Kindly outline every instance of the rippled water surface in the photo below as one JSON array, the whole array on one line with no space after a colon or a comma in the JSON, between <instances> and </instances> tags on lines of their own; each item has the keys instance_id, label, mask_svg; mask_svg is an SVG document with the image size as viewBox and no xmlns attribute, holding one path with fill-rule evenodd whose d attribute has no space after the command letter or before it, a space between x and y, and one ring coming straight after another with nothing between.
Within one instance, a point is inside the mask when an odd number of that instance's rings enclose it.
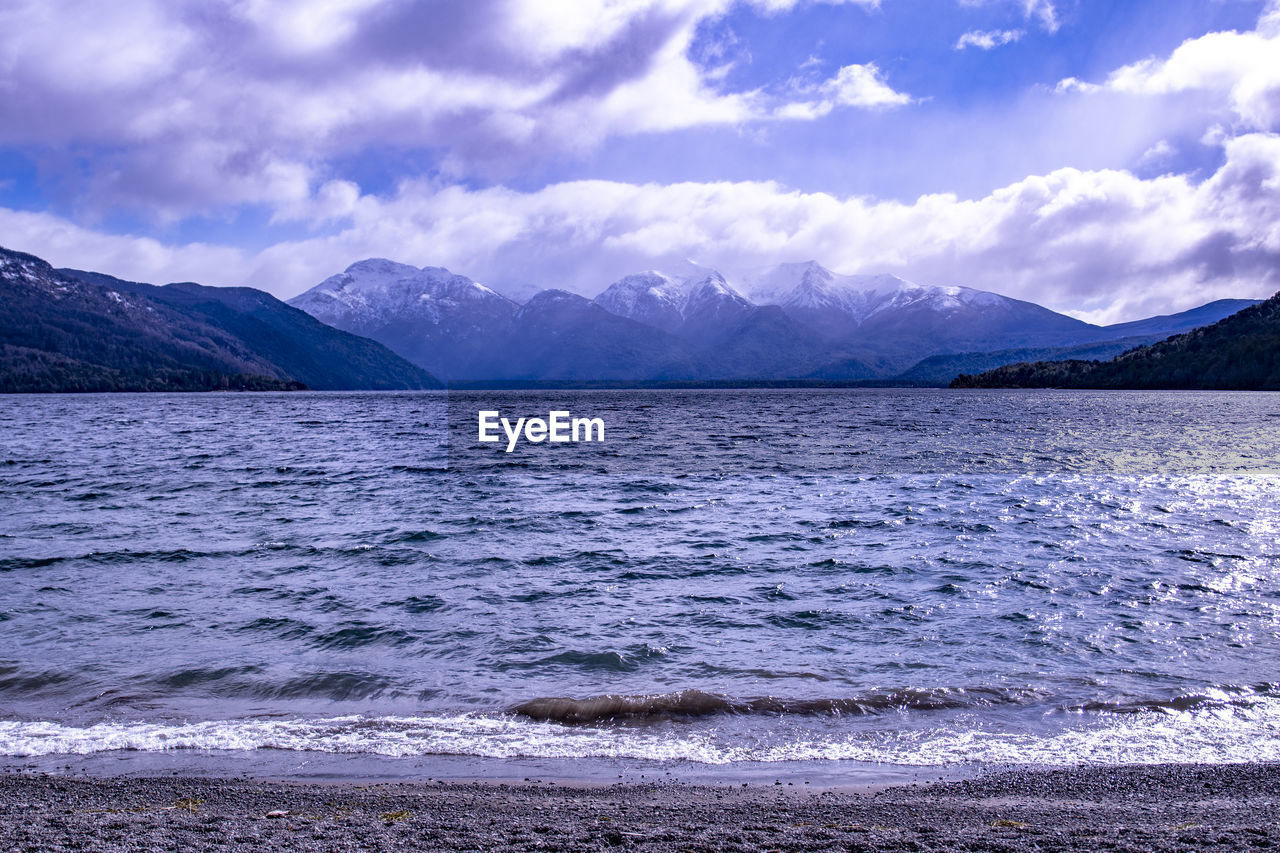
<instances>
[{"instance_id":1,"label":"rippled water surface","mask_svg":"<svg viewBox=\"0 0 1280 853\"><path fill-rule=\"evenodd\" d=\"M1280 397L1265 394L792 390L0 397L0 755L84 753L116 749L288 749L383 754L686 759L711 763L828 758L924 765L950 763L1280 759ZM604 444L527 445L510 454L473 442L477 409L529 416L560 408L606 420Z\"/></svg>"}]
</instances>

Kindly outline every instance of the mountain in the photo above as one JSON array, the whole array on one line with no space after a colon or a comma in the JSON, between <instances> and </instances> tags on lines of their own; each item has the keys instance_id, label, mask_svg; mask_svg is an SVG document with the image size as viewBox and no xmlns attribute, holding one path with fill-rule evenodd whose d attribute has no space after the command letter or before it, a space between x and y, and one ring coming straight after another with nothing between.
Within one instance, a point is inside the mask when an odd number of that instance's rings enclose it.
<instances>
[{"instance_id":1,"label":"mountain","mask_svg":"<svg viewBox=\"0 0 1280 853\"><path fill-rule=\"evenodd\" d=\"M951 387L1052 387L1083 388L1280 390L1280 292L1268 300L1246 308L1215 323L1122 354L1109 361L1062 361L1013 364L977 375L958 375Z\"/></svg>"},{"instance_id":2,"label":"mountain","mask_svg":"<svg viewBox=\"0 0 1280 853\"><path fill-rule=\"evenodd\" d=\"M1161 341L1175 333L1213 323L1249 306L1259 304L1259 300L1225 299L1175 314L1101 327L1094 334L1100 340L1063 347L1008 349L995 351L940 354L927 357L896 377L908 384L929 384L945 386L962 373L977 373L1016 363L1034 361L1107 360L1136 347Z\"/></svg>"},{"instance_id":3,"label":"mountain","mask_svg":"<svg viewBox=\"0 0 1280 853\"><path fill-rule=\"evenodd\" d=\"M440 267L414 267L382 259L361 260L285 304L258 290L179 283L158 287L79 270L55 270L37 257L0 249L0 390L123 390L243 388L389 389L439 387L429 369L456 381L670 381L839 380L943 384L959 373L985 370L1015 361L1102 358L1220 318L1250 300L1220 300L1190 311L1105 327L1091 325L1029 303L969 288L920 286L893 276L844 276L813 262L777 266L751 279L762 305L750 301L715 271L689 262L673 270L638 273L616 281L593 300L559 290L541 291L522 306L478 282Z\"/></svg>"},{"instance_id":4,"label":"mountain","mask_svg":"<svg viewBox=\"0 0 1280 853\"><path fill-rule=\"evenodd\" d=\"M683 344L675 337L610 312L586 298L560 290L541 291L522 306L471 279L438 267L417 268L383 259L371 259L355 263L289 302L330 325L374 338L407 359L450 380L500 379L621 379L648 376L684 358Z\"/></svg>"},{"instance_id":5,"label":"mountain","mask_svg":"<svg viewBox=\"0 0 1280 853\"><path fill-rule=\"evenodd\" d=\"M677 334L685 322L684 307L687 300L687 282L656 271L649 271L630 275L613 283L594 299L595 303L615 315L648 325L671 334Z\"/></svg>"},{"instance_id":6,"label":"mountain","mask_svg":"<svg viewBox=\"0 0 1280 853\"><path fill-rule=\"evenodd\" d=\"M749 378L762 379L792 378L802 376L831 357L831 347L813 336L811 332L776 306L757 306L729 285L721 273L688 262L674 274L656 271L633 274L616 281L595 298L595 302L612 313L680 337L695 355L681 363L686 375L659 378L716 380ZM861 375L874 376L874 370L860 365Z\"/></svg>"},{"instance_id":7,"label":"mountain","mask_svg":"<svg viewBox=\"0 0 1280 853\"><path fill-rule=\"evenodd\" d=\"M1139 335L1118 340L1083 344L1068 347L1008 349L991 352L978 352L932 355L895 377L907 384L946 386L961 373L976 373L1023 361L1106 360L1134 348L1164 339L1164 335Z\"/></svg>"},{"instance_id":8,"label":"mountain","mask_svg":"<svg viewBox=\"0 0 1280 853\"><path fill-rule=\"evenodd\" d=\"M712 344L728 333L738 328L757 307L731 287L719 272L689 262L675 275L654 271L630 275L612 284L596 297L595 302L612 313L706 345Z\"/></svg>"},{"instance_id":9,"label":"mountain","mask_svg":"<svg viewBox=\"0 0 1280 853\"><path fill-rule=\"evenodd\" d=\"M718 272L688 263L675 276L657 272L635 274L615 283L593 301L561 290L542 291L521 306L468 278L437 267L416 268L379 258L356 263L289 302L325 323L374 338L407 359L450 380L610 380L772 378L802 375L829 356L829 347L815 345L812 335L777 309L755 306L733 289Z\"/></svg>"},{"instance_id":10,"label":"mountain","mask_svg":"<svg viewBox=\"0 0 1280 853\"><path fill-rule=\"evenodd\" d=\"M814 262L780 265L748 278L757 302L747 298L716 271L688 261L672 268L635 273L613 282L591 301L560 290L542 291L521 305L467 277L439 267L418 268L379 258L358 262L289 302L328 324L374 338L409 360L451 381L624 380L694 381L804 379L819 381L885 381L901 376L904 382L946 384L955 375L1028 358L1105 357L1160 338L1160 332L1211 321L1231 303L1215 303L1189 312L1112 327L1095 326L1031 303L969 288L922 286L891 275L839 275Z\"/></svg>"},{"instance_id":11,"label":"mountain","mask_svg":"<svg viewBox=\"0 0 1280 853\"><path fill-rule=\"evenodd\" d=\"M837 339L851 336L873 312L899 292L915 286L893 275L842 275L834 273L814 261L801 263L785 263L766 270L752 277L752 290L759 303L777 305L799 322L828 337Z\"/></svg>"},{"instance_id":12,"label":"mountain","mask_svg":"<svg viewBox=\"0 0 1280 853\"><path fill-rule=\"evenodd\" d=\"M690 370L687 351L682 342L674 336L610 312L586 297L560 290L547 290L539 293L518 310L513 322L500 341L494 341L485 360L478 362L479 375L486 378L529 380L614 380L645 379L668 373L685 376Z\"/></svg>"},{"instance_id":13,"label":"mountain","mask_svg":"<svg viewBox=\"0 0 1280 853\"><path fill-rule=\"evenodd\" d=\"M374 343L334 330L258 291L181 285L155 287L79 271L58 270L36 257L0 248L0 391L111 391L333 388L433 388L435 379Z\"/></svg>"},{"instance_id":14,"label":"mountain","mask_svg":"<svg viewBox=\"0 0 1280 853\"><path fill-rule=\"evenodd\" d=\"M829 344L817 338L776 306L759 306L719 338L715 346L699 351L699 379L790 379L809 376L816 367L826 362L837 352L848 356L841 379L867 379L883 375L883 371L853 356L844 348L833 349Z\"/></svg>"},{"instance_id":15,"label":"mountain","mask_svg":"<svg viewBox=\"0 0 1280 853\"><path fill-rule=\"evenodd\" d=\"M159 286L124 281L106 275L75 270L59 270L62 274L163 303L195 319L235 336L286 376L315 390L416 390L442 387L436 378L399 357L377 342L332 328L300 310L291 307L263 291L245 287L215 287L186 282Z\"/></svg>"},{"instance_id":16,"label":"mountain","mask_svg":"<svg viewBox=\"0 0 1280 853\"><path fill-rule=\"evenodd\" d=\"M1240 299L1220 299L1177 314L1155 316L1150 318L1102 327L1108 338L1118 339L1132 336L1155 335L1162 339L1171 335L1211 324L1238 312L1247 307L1259 304L1260 300Z\"/></svg>"},{"instance_id":17,"label":"mountain","mask_svg":"<svg viewBox=\"0 0 1280 853\"><path fill-rule=\"evenodd\" d=\"M840 344L856 357L830 361L808 375L824 379L860 379L869 367L881 377L896 376L907 384L930 383L945 384L961 372L982 370L1029 359L1107 358L1139 345L1158 341L1169 335L1213 322L1257 301L1253 300L1220 300L1181 313L1108 326L1093 325L1032 303L966 287L921 286L891 275L839 275L813 262L778 265L752 278L752 290L760 301L780 305L791 317L814 332Z\"/></svg>"},{"instance_id":18,"label":"mountain","mask_svg":"<svg viewBox=\"0 0 1280 853\"><path fill-rule=\"evenodd\" d=\"M377 340L404 358L438 376L448 379L465 378L492 378L476 372L492 361L490 349L511 330L520 305L473 280L440 267L419 268L382 259L368 259L354 264L287 302L332 327Z\"/></svg>"},{"instance_id":19,"label":"mountain","mask_svg":"<svg viewBox=\"0 0 1280 853\"><path fill-rule=\"evenodd\" d=\"M820 335L878 355L903 369L927 355L1024 347L1067 346L1096 339L1097 327L1032 303L966 287L921 286L892 275L839 275L812 261L804 263L779 265L755 277L753 288L763 302L779 305L788 315ZM828 373L840 372L836 364L823 369Z\"/></svg>"}]
</instances>

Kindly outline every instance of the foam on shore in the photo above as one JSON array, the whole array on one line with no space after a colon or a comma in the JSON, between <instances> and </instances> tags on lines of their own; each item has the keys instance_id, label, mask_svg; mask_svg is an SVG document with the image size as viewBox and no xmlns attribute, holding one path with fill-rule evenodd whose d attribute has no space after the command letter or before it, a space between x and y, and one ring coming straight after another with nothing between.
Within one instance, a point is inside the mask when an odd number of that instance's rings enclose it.
<instances>
[{"instance_id":1,"label":"foam on shore","mask_svg":"<svg viewBox=\"0 0 1280 853\"><path fill-rule=\"evenodd\" d=\"M342 716L323 718L245 718L224 720L103 722L79 726L50 721L0 721L0 756L86 755L112 751L218 750L239 751L273 750L400 757L437 755L506 759L605 759L688 762L717 765L769 762L847 761L923 767L964 764L1077 765L1280 761L1280 699L1262 695L1249 702L1202 705L1188 710L1162 708L1128 712L1074 712L1038 722L1034 730L969 712L902 725L866 726L838 717L719 718L695 722L668 721L649 725L568 725L505 714L451 714L412 716Z\"/></svg>"}]
</instances>

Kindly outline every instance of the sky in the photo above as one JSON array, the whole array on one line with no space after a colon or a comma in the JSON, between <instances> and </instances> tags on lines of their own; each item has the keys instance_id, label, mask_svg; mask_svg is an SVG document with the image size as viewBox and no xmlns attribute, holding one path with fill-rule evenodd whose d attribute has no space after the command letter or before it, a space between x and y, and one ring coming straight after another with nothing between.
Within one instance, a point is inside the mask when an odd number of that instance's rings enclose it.
<instances>
[{"instance_id":1,"label":"sky","mask_svg":"<svg viewBox=\"0 0 1280 853\"><path fill-rule=\"evenodd\" d=\"M0 0L0 245L74 267L141 281L255 286L287 299L368 256L450 268L518 298L554 286L593 296L624 274L695 260L739 282L775 263L814 260L840 273L893 273L922 284L970 286L1032 301L1099 323L1183 310L1220 297L1266 297L1280 289L1280 0L274 0Z\"/></svg>"}]
</instances>

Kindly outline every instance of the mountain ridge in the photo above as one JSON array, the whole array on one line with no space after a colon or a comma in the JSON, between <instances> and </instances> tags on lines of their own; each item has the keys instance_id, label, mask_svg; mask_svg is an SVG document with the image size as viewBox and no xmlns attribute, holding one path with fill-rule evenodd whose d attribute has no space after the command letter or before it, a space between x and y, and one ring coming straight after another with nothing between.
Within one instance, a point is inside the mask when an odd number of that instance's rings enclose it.
<instances>
[{"instance_id":1,"label":"mountain ridge","mask_svg":"<svg viewBox=\"0 0 1280 853\"><path fill-rule=\"evenodd\" d=\"M207 390L299 390L306 387L333 388L439 387L435 379L378 344L331 328L263 292L245 288L216 288L187 283L159 287L76 270L58 270L34 255L0 248L0 392Z\"/></svg>"},{"instance_id":2,"label":"mountain ridge","mask_svg":"<svg viewBox=\"0 0 1280 853\"><path fill-rule=\"evenodd\" d=\"M463 376L474 362L488 363L492 339L508 333L521 305L474 281L442 267L414 267L378 257L357 262L286 302L333 327L379 341L398 354L438 377Z\"/></svg>"},{"instance_id":3,"label":"mountain ridge","mask_svg":"<svg viewBox=\"0 0 1280 853\"><path fill-rule=\"evenodd\" d=\"M1004 366L976 375L962 374L951 382L952 388L1036 388L1051 387L1093 389L1193 389L1216 390L1280 390L1280 292L1266 301L1245 308L1221 320L1166 339L1159 342L1131 349L1108 361L1085 361L1025 362Z\"/></svg>"},{"instance_id":4,"label":"mountain ridge","mask_svg":"<svg viewBox=\"0 0 1280 853\"><path fill-rule=\"evenodd\" d=\"M471 279L439 267L412 267L380 258L357 262L289 301L340 328L373 337L415 363L451 381L570 379L584 381L605 377L629 381L691 381L812 379L826 381L886 381L899 376L906 382L946 384L960 372L1032 357L1107 356L1219 318L1251 300L1220 300L1188 311L1109 327L1093 325L1032 303L962 286L919 285L893 275L842 275L811 261L777 265L755 274L740 291L717 271L688 260L673 270L649 270L622 276L589 301L606 313L592 313L584 306L543 316L535 330L524 308L550 291L537 293L522 305ZM521 348L549 371L546 376L508 351ZM574 358L596 371L570 365ZM953 362L957 373L945 375Z\"/></svg>"},{"instance_id":5,"label":"mountain ridge","mask_svg":"<svg viewBox=\"0 0 1280 853\"><path fill-rule=\"evenodd\" d=\"M845 276L812 261L771 267L750 280L751 299L715 270L686 261L675 273L651 270L622 277L592 299L555 288L539 292L522 304L446 267L414 267L379 257L356 262L285 304L260 290L182 282L158 286L77 270L56 270L37 257L0 249L0 281L9 293L0 321L0 388L11 390L70 389L86 390L310 387L319 389L440 387L433 372L452 382L680 383L773 382L944 385L958 376L1022 361L1102 359L1220 319L1253 300L1220 300L1183 312L1103 327L1091 325L1030 303L967 287L919 285L891 275Z\"/></svg>"}]
</instances>

